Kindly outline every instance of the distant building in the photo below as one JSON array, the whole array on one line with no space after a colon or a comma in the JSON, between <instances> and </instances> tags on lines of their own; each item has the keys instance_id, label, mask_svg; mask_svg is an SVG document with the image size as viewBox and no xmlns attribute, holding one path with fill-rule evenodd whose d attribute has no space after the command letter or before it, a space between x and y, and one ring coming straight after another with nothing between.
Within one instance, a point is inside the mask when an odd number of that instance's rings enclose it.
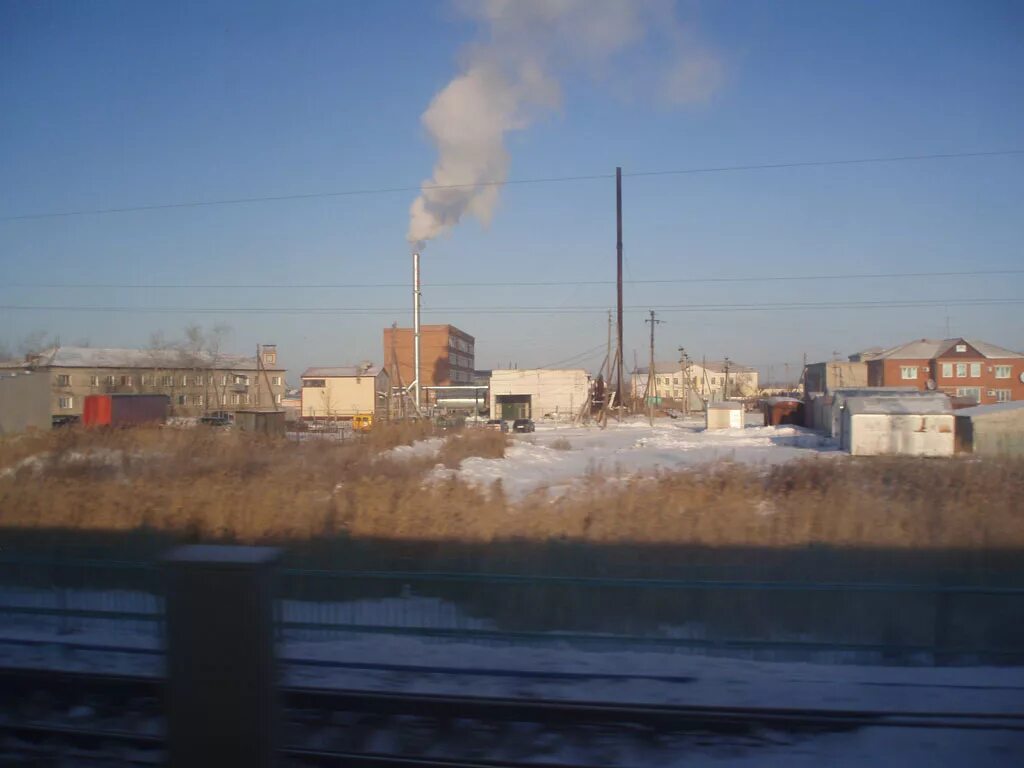
<instances>
[{"instance_id":1,"label":"distant building","mask_svg":"<svg viewBox=\"0 0 1024 768\"><path fill-rule=\"evenodd\" d=\"M977 406L955 411L957 444L958 450L985 456L1024 456L1024 400L991 405Z\"/></svg>"},{"instance_id":2,"label":"distant building","mask_svg":"<svg viewBox=\"0 0 1024 768\"><path fill-rule=\"evenodd\" d=\"M256 407L271 408L279 406L284 392L284 369L278 365L276 345L264 345L260 350L261 357L195 352L172 348L150 349L103 348L64 346L51 348L29 356L22 362L7 362L2 365L4 372L32 371L34 386L48 390L51 417L56 422L75 420L81 416L85 396L92 394L165 394L170 398L171 416L197 416L212 410L232 411Z\"/></svg>"},{"instance_id":3,"label":"distant building","mask_svg":"<svg viewBox=\"0 0 1024 768\"><path fill-rule=\"evenodd\" d=\"M836 389L864 387L868 386L868 375L867 362L859 360L821 362L808 364L804 370L803 388L805 397L809 397L815 394L832 394Z\"/></svg>"},{"instance_id":4,"label":"distant building","mask_svg":"<svg viewBox=\"0 0 1024 768\"><path fill-rule=\"evenodd\" d=\"M504 419L529 418L534 419L549 418L568 421L589 406L591 381L588 373L582 369L552 370L546 369L492 370L489 389L491 417Z\"/></svg>"},{"instance_id":5,"label":"distant building","mask_svg":"<svg viewBox=\"0 0 1024 768\"><path fill-rule=\"evenodd\" d=\"M475 338L451 325L422 325L420 335L420 387L472 384L475 364ZM393 386L409 387L416 379L414 368L414 338L413 329L392 327L383 330L383 365Z\"/></svg>"},{"instance_id":6,"label":"distant building","mask_svg":"<svg viewBox=\"0 0 1024 768\"><path fill-rule=\"evenodd\" d=\"M303 419L349 419L357 415L373 414L383 416L387 414L390 387L388 373L382 367L365 363L357 366L308 368L301 376L301 414Z\"/></svg>"},{"instance_id":7,"label":"distant building","mask_svg":"<svg viewBox=\"0 0 1024 768\"><path fill-rule=\"evenodd\" d=\"M957 398L968 399L980 404L1014 401L1024 399L1024 355L985 342L953 338L941 340L920 339L888 349L867 361L869 386L912 386L920 390L938 391Z\"/></svg>"},{"instance_id":8,"label":"distant building","mask_svg":"<svg viewBox=\"0 0 1024 768\"><path fill-rule=\"evenodd\" d=\"M660 401L666 399L682 401L689 396L692 407L699 407L702 403L719 401L728 398L751 397L759 393L759 375L756 369L731 362L719 361L700 363L690 361L687 366L675 360L674 362L656 362L653 389L648 394L648 367L637 368L632 375L632 392L634 399L642 399L646 395Z\"/></svg>"}]
</instances>

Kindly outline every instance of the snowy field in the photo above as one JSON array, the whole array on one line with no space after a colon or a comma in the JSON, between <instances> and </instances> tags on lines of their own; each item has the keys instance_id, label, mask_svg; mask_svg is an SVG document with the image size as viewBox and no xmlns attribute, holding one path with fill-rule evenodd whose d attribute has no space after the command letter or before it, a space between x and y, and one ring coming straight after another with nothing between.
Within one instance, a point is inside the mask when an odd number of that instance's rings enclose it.
<instances>
[{"instance_id":1,"label":"snowy field","mask_svg":"<svg viewBox=\"0 0 1024 768\"><path fill-rule=\"evenodd\" d=\"M646 418L635 417L621 423L611 420L605 430L595 426L573 426L538 423L536 433L512 434L513 442L502 459L466 458L458 471L437 467L432 475L438 479L456 476L470 483L486 486L500 480L506 493L515 498L543 487L559 494L590 475L611 479L674 470L722 461L759 465L768 465L821 455L840 456L835 443L813 431L793 426L763 427L760 414L749 416L746 429L704 430L703 421L659 418L650 426ZM429 449L425 447L416 454L422 457Z\"/></svg>"}]
</instances>

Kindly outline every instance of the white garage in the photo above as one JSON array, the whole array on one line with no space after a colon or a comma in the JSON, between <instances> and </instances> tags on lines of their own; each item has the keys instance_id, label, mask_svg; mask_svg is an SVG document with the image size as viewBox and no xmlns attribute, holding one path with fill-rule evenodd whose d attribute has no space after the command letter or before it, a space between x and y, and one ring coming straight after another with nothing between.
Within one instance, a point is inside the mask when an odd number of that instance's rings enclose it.
<instances>
[{"instance_id":1,"label":"white garage","mask_svg":"<svg viewBox=\"0 0 1024 768\"><path fill-rule=\"evenodd\" d=\"M510 370L492 370L489 391L491 417L509 420L518 418L570 420L589 402L591 381L588 373L582 369L552 370L544 369Z\"/></svg>"},{"instance_id":2,"label":"white garage","mask_svg":"<svg viewBox=\"0 0 1024 768\"><path fill-rule=\"evenodd\" d=\"M955 448L955 420L949 400L945 395L936 394L927 396L905 397L849 397L843 410L842 448L855 455L953 456Z\"/></svg>"}]
</instances>

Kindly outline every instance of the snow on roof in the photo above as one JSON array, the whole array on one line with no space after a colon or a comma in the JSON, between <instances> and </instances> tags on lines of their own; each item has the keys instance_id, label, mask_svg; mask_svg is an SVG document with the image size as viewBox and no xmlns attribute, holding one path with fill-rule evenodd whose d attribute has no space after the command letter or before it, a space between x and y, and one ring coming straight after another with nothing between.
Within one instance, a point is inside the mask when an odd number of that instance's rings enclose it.
<instances>
[{"instance_id":1,"label":"snow on roof","mask_svg":"<svg viewBox=\"0 0 1024 768\"><path fill-rule=\"evenodd\" d=\"M956 416L969 416L973 417L990 415L1020 409L1024 409L1024 401L1013 401L986 405L982 405L956 410Z\"/></svg>"},{"instance_id":2,"label":"snow on roof","mask_svg":"<svg viewBox=\"0 0 1024 768\"><path fill-rule=\"evenodd\" d=\"M973 347L983 356L990 359L1007 358L1024 358L1022 354L985 342L959 338L937 340L931 339L922 339L913 341L887 349L872 359L924 359L929 360L944 354L958 344L965 343Z\"/></svg>"},{"instance_id":3,"label":"snow on roof","mask_svg":"<svg viewBox=\"0 0 1024 768\"><path fill-rule=\"evenodd\" d=\"M146 349L61 346L48 349L39 353L35 366L50 367L124 368L209 368L239 370L254 370L258 368L256 357L224 354L214 355L205 351L194 354L188 351L174 348ZM274 367L268 370L284 370Z\"/></svg>"},{"instance_id":4,"label":"snow on roof","mask_svg":"<svg viewBox=\"0 0 1024 768\"><path fill-rule=\"evenodd\" d=\"M302 375L302 378L318 377L329 378L372 377L376 377L382 370L381 366L371 365L356 366L320 367L312 367L305 370Z\"/></svg>"},{"instance_id":5,"label":"snow on roof","mask_svg":"<svg viewBox=\"0 0 1024 768\"><path fill-rule=\"evenodd\" d=\"M845 403L851 415L861 414L882 415L944 415L953 413L948 397L940 394L933 394L926 396L914 396L906 397L902 396L888 397L864 396L849 398Z\"/></svg>"}]
</instances>

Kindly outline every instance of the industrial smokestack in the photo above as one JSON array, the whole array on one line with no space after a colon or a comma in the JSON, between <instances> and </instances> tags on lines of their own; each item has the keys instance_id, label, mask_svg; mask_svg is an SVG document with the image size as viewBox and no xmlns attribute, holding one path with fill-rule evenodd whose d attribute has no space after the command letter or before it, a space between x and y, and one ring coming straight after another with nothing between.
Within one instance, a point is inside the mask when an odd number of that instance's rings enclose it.
<instances>
[{"instance_id":1,"label":"industrial smokestack","mask_svg":"<svg viewBox=\"0 0 1024 768\"><path fill-rule=\"evenodd\" d=\"M418 250L413 250L413 303L414 355L414 400L417 413L421 410L421 385L420 376L421 372L420 355L420 297L421 293L420 278L420 254Z\"/></svg>"}]
</instances>

